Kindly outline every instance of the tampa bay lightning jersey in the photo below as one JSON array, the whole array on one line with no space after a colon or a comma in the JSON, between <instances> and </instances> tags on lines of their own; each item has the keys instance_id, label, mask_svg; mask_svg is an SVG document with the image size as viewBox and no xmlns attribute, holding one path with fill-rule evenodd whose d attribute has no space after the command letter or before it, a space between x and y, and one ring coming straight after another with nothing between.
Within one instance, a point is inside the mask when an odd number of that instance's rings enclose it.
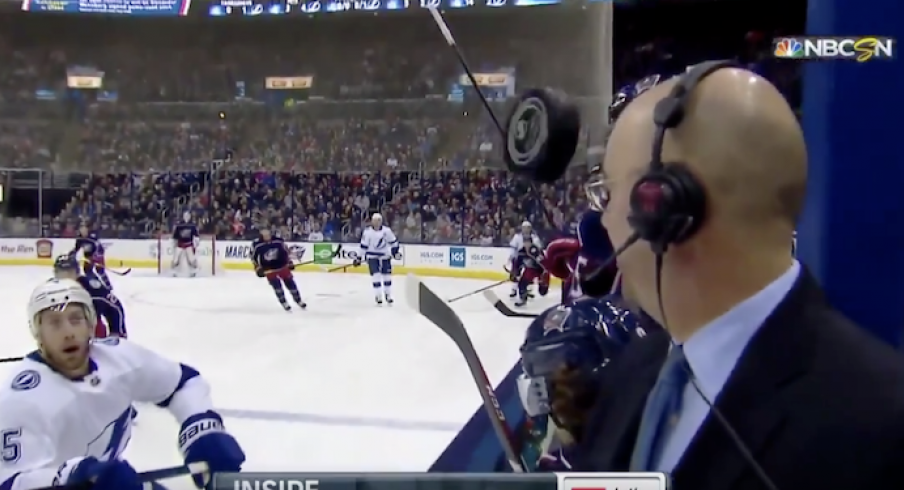
<instances>
[{"instance_id":1,"label":"tampa bay lightning jersey","mask_svg":"<svg viewBox=\"0 0 904 490\"><path fill-rule=\"evenodd\" d=\"M93 340L90 349L90 373L77 381L64 377L48 365L36 351L11 367L9 374L0 386L0 436L3 445L0 457L0 488L7 490L25 490L66 484L70 474L82 459L91 456L103 461L120 458L130 439L133 402L155 403L169 410L180 426L193 415L213 409L208 385L193 368L164 358L153 352L122 339L114 338ZM174 446L179 434L173 433Z\"/></svg>"},{"instance_id":2,"label":"tampa bay lightning jersey","mask_svg":"<svg viewBox=\"0 0 904 490\"><path fill-rule=\"evenodd\" d=\"M378 229L368 225L363 231L360 243L360 247L364 255L365 259L385 259L389 258L398 250L399 242L396 236L388 226L382 226Z\"/></svg>"}]
</instances>

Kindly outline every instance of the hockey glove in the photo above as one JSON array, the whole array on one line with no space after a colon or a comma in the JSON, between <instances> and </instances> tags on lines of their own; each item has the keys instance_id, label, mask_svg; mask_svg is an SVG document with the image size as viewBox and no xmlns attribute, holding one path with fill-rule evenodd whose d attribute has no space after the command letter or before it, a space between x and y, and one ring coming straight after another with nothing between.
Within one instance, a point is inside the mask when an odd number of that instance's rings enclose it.
<instances>
[{"instance_id":1,"label":"hockey glove","mask_svg":"<svg viewBox=\"0 0 904 490\"><path fill-rule=\"evenodd\" d=\"M294 271L296 267L296 264L290 261L287 266L288 269Z\"/></svg>"},{"instance_id":2,"label":"hockey glove","mask_svg":"<svg viewBox=\"0 0 904 490\"><path fill-rule=\"evenodd\" d=\"M398 247L396 247L391 249L392 257L393 259L397 260L401 260L402 256Z\"/></svg>"},{"instance_id":3,"label":"hockey glove","mask_svg":"<svg viewBox=\"0 0 904 490\"><path fill-rule=\"evenodd\" d=\"M259 268L255 268L255 270L257 277L262 278L265 276L265 272L264 272L263 268L257 267Z\"/></svg>"},{"instance_id":4,"label":"hockey glove","mask_svg":"<svg viewBox=\"0 0 904 490\"><path fill-rule=\"evenodd\" d=\"M209 473L191 475L196 485L200 489L206 488L212 484L211 474L221 472L239 472L246 456L235 439L225 431L220 415L212 411L192 415L183 423L179 437L179 448L183 455L186 465L197 462L207 462Z\"/></svg>"},{"instance_id":5,"label":"hockey glove","mask_svg":"<svg viewBox=\"0 0 904 490\"><path fill-rule=\"evenodd\" d=\"M84 484L92 480L91 489L96 490L143 490L143 485L138 474L126 460L115 460L102 462L93 457L87 457L68 461L61 466L57 472L57 478L64 481L54 481L55 487L57 484L69 486ZM68 468L74 464L74 468Z\"/></svg>"}]
</instances>

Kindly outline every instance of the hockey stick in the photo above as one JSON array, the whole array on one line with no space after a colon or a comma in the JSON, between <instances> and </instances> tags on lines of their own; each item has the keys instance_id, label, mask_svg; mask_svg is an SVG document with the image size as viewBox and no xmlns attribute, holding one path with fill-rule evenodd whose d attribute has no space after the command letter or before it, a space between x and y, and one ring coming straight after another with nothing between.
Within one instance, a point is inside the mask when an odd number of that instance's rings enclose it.
<instances>
[{"instance_id":1,"label":"hockey stick","mask_svg":"<svg viewBox=\"0 0 904 490\"><path fill-rule=\"evenodd\" d=\"M471 296L491 289L504 284L511 281L510 279L506 279L489 285L467 293L453 298L446 301L448 303L452 303L457 301Z\"/></svg>"},{"instance_id":2,"label":"hockey stick","mask_svg":"<svg viewBox=\"0 0 904 490\"><path fill-rule=\"evenodd\" d=\"M132 270L132 268L128 268L122 271L118 271L114 269L107 267L109 266L93 263L85 260L81 260L83 264L102 268L107 271L116 275L125 276L129 274Z\"/></svg>"},{"instance_id":3,"label":"hockey stick","mask_svg":"<svg viewBox=\"0 0 904 490\"><path fill-rule=\"evenodd\" d=\"M511 308L504 302L492 291L484 291L483 294L486 299L492 304L495 309L507 317L522 318L535 318L540 316L536 314L517 312ZM618 290L622 275L620 271L618 271L609 294L615 294Z\"/></svg>"},{"instance_id":4,"label":"hockey stick","mask_svg":"<svg viewBox=\"0 0 904 490\"><path fill-rule=\"evenodd\" d=\"M483 400L485 409L508 461L514 471L520 473L525 472L527 467L516 449L518 445L502 411L496 395L474 346L461 320L448 304L439 297L416 276L409 274L406 279L406 295L409 305L443 331L457 346L464 357Z\"/></svg>"},{"instance_id":5,"label":"hockey stick","mask_svg":"<svg viewBox=\"0 0 904 490\"><path fill-rule=\"evenodd\" d=\"M311 260L302 262L294 264L295 266L314 264L319 259L313 259ZM338 257L341 252L342 248L342 244L339 244L337 248L333 253L331 257L332 258Z\"/></svg>"},{"instance_id":6,"label":"hockey stick","mask_svg":"<svg viewBox=\"0 0 904 490\"><path fill-rule=\"evenodd\" d=\"M339 266L331 268L325 269L325 272L328 272L343 271L343 272L349 268L355 266L354 264L347 264L345 265Z\"/></svg>"},{"instance_id":7,"label":"hockey stick","mask_svg":"<svg viewBox=\"0 0 904 490\"><path fill-rule=\"evenodd\" d=\"M153 482L164 480L186 475L208 473L209 471L207 462L196 462L191 463L186 466L180 466L148 471L139 474L139 479L143 486L143 490L154 490ZM86 482L80 484L60 486L51 486L38 489L39 490L53 490L68 489L77 490L89 489L93 487L93 482Z\"/></svg>"},{"instance_id":8,"label":"hockey stick","mask_svg":"<svg viewBox=\"0 0 904 490\"><path fill-rule=\"evenodd\" d=\"M488 290L483 292L484 297L492 304L495 309L507 317L520 318L535 318L539 315L529 313L517 312L511 308L496 295L493 291Z\"/></svg>"},{"instance_id":9,"label":"hockey stick","mask_svg":"<svg viewBox=\"0 0 904 490\"><path fill-rule=\"evenodd\" d=\"M0 363L7 363L20 361L24 359L24 357L9 357L7 358L0 358Z\"/></svg>"}]
</instances>

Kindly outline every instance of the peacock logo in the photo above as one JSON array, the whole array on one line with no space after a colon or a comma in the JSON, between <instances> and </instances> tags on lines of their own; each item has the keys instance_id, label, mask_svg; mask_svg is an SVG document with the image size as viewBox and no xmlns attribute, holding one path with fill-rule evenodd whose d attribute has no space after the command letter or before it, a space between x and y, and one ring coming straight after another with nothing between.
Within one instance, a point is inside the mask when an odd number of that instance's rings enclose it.
<instances>
[{"instance_id":1,"label":"peacock logo","mask_svg":"<svg viewBox=\"0 0 904 490\"><path fill-rule=\"evenodd\" d=\"M803 53L802 44L794 38L785 38L777 41L775 45L774 56L781 58L797 58L801 57Z\"/></svg>"}]
</instances>

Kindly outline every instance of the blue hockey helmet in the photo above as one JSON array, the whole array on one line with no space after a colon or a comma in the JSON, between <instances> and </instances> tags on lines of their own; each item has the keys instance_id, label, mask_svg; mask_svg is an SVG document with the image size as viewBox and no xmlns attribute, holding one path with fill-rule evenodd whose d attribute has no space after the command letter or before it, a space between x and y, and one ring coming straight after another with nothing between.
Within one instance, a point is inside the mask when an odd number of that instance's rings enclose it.
<instances>
[{"instance_id":1,"label":"blue hockey helmet","mask_svg":"<svg viewBox=\"0 0 904 490\"><path fill-rule=\"evenodd\" d=\"M637 97L660 83L663 78L658 74L654 74L643 78L635 83L626 85L619 89L613 96L612 101L609 106L609 123L613 124L617 119L627 105Z\"/></svg>"},{"instance_id":2,"label":"blue hockey helmet","mask_svg":"<svg viewBox=\"0 0 904 490\"><path fill-rule=\"evenodd\" d=\"M570 372L585 391L592 390L602 370L622 349L631 339L644 336L644 332L634 314L620 305L620 298L611 295L599 299L582 298L569 306L556 306L545 311L532 322L527 330L525 340L520 349L523 373L519 377L517 382L522 403L529 416L550 415L557 419L552 410L555 379L564 369Z\"/></svg>"},{"instance_id":3,"label":"blue hockey helmet","mask_svg":"<svg viewBox=\"0 0 904 490\"><path fill-rule=\"evenodd\" d=\"M614 94L608 110L609 122L609 131L629 103L639 96L662 82L664 78L657 73L643 78L635 83L623 86ZM598 211L604 211L609 197L605 182L606 178L601 164L596 164L590 167L590 174L585 187L585 192L591 208Z\"/></svg>"},{"instance_id":4,"label":"blue hockey helmet","mask_svg":"<svg viewBox=\"0 0 904 490\"><path fill-rule=\"evenodd\" d=\"M56 257L53 263L54 276L61 275L69 277L74 274L77 276L79 272L79 264L77 258L72 255L67 254Z\"/></svg>"}]
</instances>

